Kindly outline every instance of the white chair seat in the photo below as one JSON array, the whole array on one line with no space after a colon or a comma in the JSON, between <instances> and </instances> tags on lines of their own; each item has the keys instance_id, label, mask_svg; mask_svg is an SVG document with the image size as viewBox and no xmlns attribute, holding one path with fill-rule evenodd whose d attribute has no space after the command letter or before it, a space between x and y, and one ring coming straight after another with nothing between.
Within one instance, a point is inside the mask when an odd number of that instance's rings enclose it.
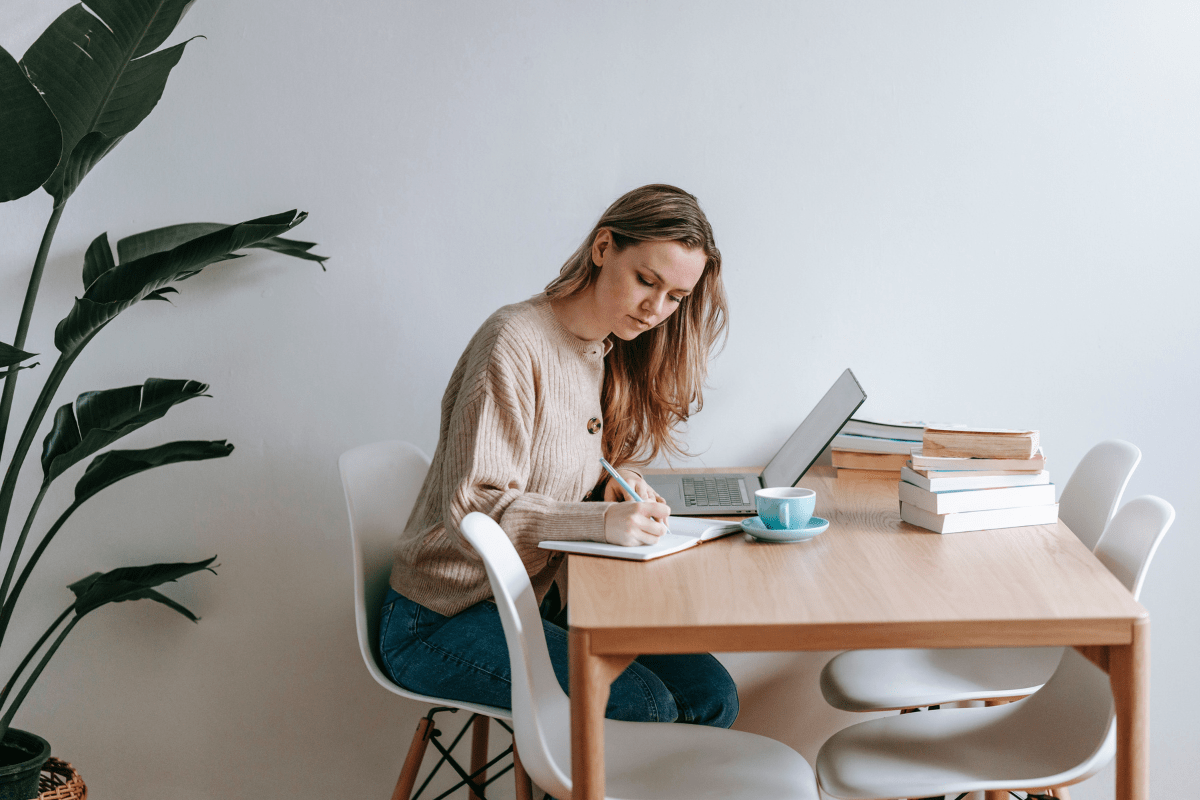
<instances>
[{"instance_id":1,"label":"white chair seat","mask_svg":"<svg viewBox=\"0 0 1200 800\"><path fill-rule=\"evenodd\" d=\"M435 705L452 707L498 719L511 720L512 710L424 695L400 687L385 674L377 649L379 608L386 593L392 560L391 552L419 492L429 465L429 459L418 448L406 442L392 440L372 443L351 449L341 456L339 463L348 510L353 553L354 603L359 650L370 675L381 687L398 696Z\"/></svg>"},{"instance_id":2,"label":"white chair seat","mask_svg":"<svg viewBox=\"0 0 1200 800\"><path fill-rule=\"evenodd\" d=\"M1103 767L1115 755L1115 725L1107 676L1074 650L1065 651L1060 668L1041 693L1010 704L985 708L953 709L880 718L848 727L828 739L817 758L817 772L821 787L828 795L846 800L949 795L979 790L1023 790L1064 785L1085 779Z\"/></svg>"},{"instance_id":3,"label":"white chair seat","mask_svg":"<svg viewBox=\"0 0 1200 800\"><path fill-rule=\"evenodd\" d=\"M693 800L698 797L725 800L818 800L815 775L803 757L782 743L750 733L679 723L636 723L606 720L604 741L605 791L609 800ZM570 705L553 672L529 577L510 539L493 519L476 511L463 518L461 531L484 561L504 628L513 674L514 735L524 767L536 783L556 797L566 799L572 791Z\"/></svg>"},{"instance_id":4,"label":"white chair seat","mask_svg":"<svg viewBox=\"0 0 1200 800\"><path fill-rule=\"evenodd\" d=\"M956 701L1023 697L1036 691L1053 673L1062 655L1062 648L910 649L848 651L831 660L822 671L820 685L826 701L838 709L857 712L914 708L945 703L949 697Z\"/></svg>"},{"instance_id":5,"label":"white chair seat","mask_svg":"<svg viewBox=\"0 0 1200 800\"><path fill-rule=\"evenodd\" d=\"M1094 774L1114 757L1116 737L1114 703L1108 676L1073 648L1065 648L1051 678L1036 693L1010 704L984 708L950 709L880 718L849 727L831 737L820 749L815 770L823 792L840 800L876 800L886 798L950 795L979 790L1025 790L1057 787L1081 781ZM1175 518L1171 505L1158 498L1146 495L1130 502L1114 516L1095 547L1096 556L1137 599L1156 548Z\"/></svg>"},{"instance_id":6,"label":"white chair seat","mask_svg":"<svg viewBox=\"0 0 1200 800\"><path fill-rule=\"evenodd\" d=\"M750 733L677 723L639 723L605 720L606 797L615 800L693 800L707 797L733 800L818 800L813 771L809 764L793 749L777 741ZM560 738L552 745L555 759L570 769L570 741Z\"/></svg>"},{"instance_id":7,"label":"white chair seat","mask_svg":"<svg viewBox=\"0 0 1200 800\"><path fill-rule=\"evenodd\" d=\"M1023 697L1037 690L1052 675L1061 654L1061 648L988 649L984 650L874 650L847 652L834 657L822 671L820 683L825 700L840 710L859 712L914 708L972 700ZM1138 447L1121 440L1108 440L1096 445L1081 459L1060 497L1060 518L1088 548L1093 550L1118 506L1125 488L1142 455Z\"/></svg>"},{"instance_id":8,"label":"white chair seat","mask_svg":"<svg viewBox=\"0 0 1200 800\"><path fill-rule=\"evenodd\" d=\"M429 467L429 458L411 443L393 440L372 443L348 450L338 459L348 511L353 557L354 607L359 650L368 671L376 683L394 695L440 707L448 707L495 719L512 721L512 710L420 694L400 687L386 676L378 651L379 631L379 610L387 591L392 559L392 549L415 502ZM393 795L393 800L408 800L428 742L439 734L430 716L419 723ZM487 737L472 737L472 764L486 762ZM513 773L519 788L525 773L518 769Z\"/></svg>"}]
</instances>

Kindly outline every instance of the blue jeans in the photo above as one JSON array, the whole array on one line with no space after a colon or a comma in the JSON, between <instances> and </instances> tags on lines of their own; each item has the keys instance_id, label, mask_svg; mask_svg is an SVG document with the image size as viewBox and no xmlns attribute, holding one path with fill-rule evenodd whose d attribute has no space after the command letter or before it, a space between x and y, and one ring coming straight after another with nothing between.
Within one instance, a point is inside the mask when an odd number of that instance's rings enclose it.
<instances>
[{"instance_id":1,"label":"blue jeans","mask_svg":"<svg viewBox=\"0 0 1200 800\"><path fill-rule=\"evenodd\" d=\"M452 617L442 616L389 589L381 609L380 650L388 674L398 685L420 694L511 709L511 673L509 655L498 610L493 602L481 602ZM630 721L679 722L729 728L738 714L737 688L725 668L710 654L641 655L614 680L606 712L607 718ZM569 690L567 630L545 619L543 625L554 672L564 692Z\"/></svg>"}]
</instances>

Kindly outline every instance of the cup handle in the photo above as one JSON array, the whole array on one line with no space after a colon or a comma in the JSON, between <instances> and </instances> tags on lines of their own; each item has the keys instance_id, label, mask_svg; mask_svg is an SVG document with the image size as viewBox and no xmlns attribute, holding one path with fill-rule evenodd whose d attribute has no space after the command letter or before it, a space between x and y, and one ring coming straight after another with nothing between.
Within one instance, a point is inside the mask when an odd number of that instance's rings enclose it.
<instances>
[{"instance_id":1,"label":"cup handle","mask_svg":"<svg viewBox=\"0 0 1200 800\"><path fill-rule=\"evenodd\" d=\"M790 529L790 509L788 503L784 503L779 506L779 514L781 523L783 529Z\"/></svg>"}]
</instances>

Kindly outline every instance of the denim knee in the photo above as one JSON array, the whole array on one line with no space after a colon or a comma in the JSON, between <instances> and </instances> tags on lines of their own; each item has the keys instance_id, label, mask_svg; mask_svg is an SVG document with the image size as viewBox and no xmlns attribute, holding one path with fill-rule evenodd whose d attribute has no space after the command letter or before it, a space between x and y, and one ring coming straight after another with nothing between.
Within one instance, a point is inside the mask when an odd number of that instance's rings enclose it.
<instances>
[{"instance_id":1,"label":"denim knee","mask_svg":"<svg viewBox=\"0 0 1200 800\"><path fill-rule=\"evenodd\" d=\"M699 724L728 729L732 726L738 715L740 707L736 686L732 680L718 692L715 687L712 695L708 698L709 702L704 705L701 717L694 721Z\"/></svg>"},{"instance_id":2,"label":"denim knee","mask_svg":"<svg viewBox=\"0 0 1200 800\"><path fill-rule=\"evenodd\" d=\"M694 717L690 722L722 728L730 728L738 715L740 707L736 684L724 666L712 654L702 654L701 659L711 667L707 674L708 691L703 696L703 700L694 711Z\"/></svg>"},{"instance_id":3,"label":"denim knee","mask_svg":"<svg viewBox=\"0 0 1200 800\"><path fill-rule=\"evenodd\" d=\"M739 710L736 684L723 665L712 654L647 655L639 657L636 662L652 671L665 685L677 705L677 722L729 728L736 718Z\"/></svg>"},{"instance_id":4,"label":"denim knee","mask_svg":"<svg viewBox=\"0 0 1200 800\"><path fill-rule=\"evenodd\" d=\"M658 722L671 723L679 721L680 713L675 697L659 676L643 665L635 661L612 682L605 716L610 719L637 722Z\"/></svg>"}]
</instances>

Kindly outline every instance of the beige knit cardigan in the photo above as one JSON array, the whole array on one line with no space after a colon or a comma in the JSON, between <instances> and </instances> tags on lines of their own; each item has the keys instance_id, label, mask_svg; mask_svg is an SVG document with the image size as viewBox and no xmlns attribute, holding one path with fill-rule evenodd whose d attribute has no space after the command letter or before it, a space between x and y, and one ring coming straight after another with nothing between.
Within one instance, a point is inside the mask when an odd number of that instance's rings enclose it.
<instances>
[{"instance_id":1,"label":"beige knit cardigan","mask_svg":"<svg viewBox=\"0 0 1200 800\"><path fill-rule=\"evenodd\" d=\"M492 596L484 566L458 528L465 514L480 510L495 519L511 539L530 576L539 602L563 565L563 554L537 548L540 540L604 540L604 514L610 503L584 501L601 479L600 393L609 341L583 341L560 324L544 294L529 300L500 308L477 331L455 367L442 402L439 439L428 475L396 549L389 584L402 595L448 617Z\"/></svg>"}]
</instances>

